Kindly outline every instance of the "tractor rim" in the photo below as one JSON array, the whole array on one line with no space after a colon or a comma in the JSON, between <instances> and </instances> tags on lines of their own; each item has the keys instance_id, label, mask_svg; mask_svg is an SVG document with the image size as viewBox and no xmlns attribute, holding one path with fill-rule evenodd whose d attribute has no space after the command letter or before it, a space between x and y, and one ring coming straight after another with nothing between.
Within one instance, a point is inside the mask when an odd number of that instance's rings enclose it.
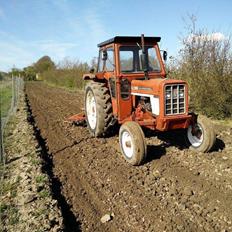
<instances>
[{"instance_id":1,"label":"tractor rim","mask_svg":"<svg viewBox=\"0 0 232 232\"><path fill-rule=\"evenodd\" d=\"M192 146L195 147L199 147L202 143L204 138L203 131L203 130L200 124L197 123L197 124L193 126L191 124L189 127L187 133L188 139Z\"/></svg>"},{"instance_id":2,"label":"tractor rim","mask_svg":"<svg viewBox=\"0 0 232 232\"><path fill-rule=\"evenodd\" d=\"M125 131L123 131L122 134L121 138L121 142L122 148L124 153L127 158L131 158L133 155L133 145L132 138L129 132Z\"/></svg>"},{"instance_id":3,"label":"tractor rim","mask_svg":"<svg viewBox=\"0 0 232 232\"><path fill-rule=\"evenodd\" d=\"M96 128L97 116L96 107L96 103L95 98L92 92L93 91L89 91L87 94L86 106L88 122L91 129L95 129Z\"/></svg>"}]
</instances>

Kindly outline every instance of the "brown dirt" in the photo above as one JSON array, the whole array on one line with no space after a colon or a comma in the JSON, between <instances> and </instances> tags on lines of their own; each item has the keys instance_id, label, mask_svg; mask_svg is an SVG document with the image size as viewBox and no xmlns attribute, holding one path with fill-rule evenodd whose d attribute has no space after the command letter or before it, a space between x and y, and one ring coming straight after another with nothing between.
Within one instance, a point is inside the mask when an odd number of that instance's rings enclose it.
<instances>
[{"instance_id":1,"label":"brown dirt","mask_svg":"<svg viewBox=\"0 0 232 232\"><path fill-rule=\"evenodd\" d=\"M52 193L49 187L50 185L48 176L43 171L43 163L41 157L41 149L35 136L33 128L28 122L28 113L24 94L20 93L17 104L17 109L15 114L11 116L4 132L4 147L6 162L3 168L1 163L0 165L0 232L21 232L42 231L59 232L63 231L63 219L60 211L58 207L58 201L52 198Z\"/></svg>"},{"instance_id":2,"label":"brown dirt","mask_svg":"<svg viewBox=\"0 0 232 232\"><path fill-rule=\"evenodd\" d=\"M144 165L137 167L130 166L123 158L118 149L118 135L108 138L92 138L86 127L75 127L66 122L67 117L81 111L83 94L71 92L47 86L41 83L29 83L26 87L26 92L37 124L53 158L54 172L61 182L63 187L63 193L83 231L232 231L232 184L232 159L231 128L226 128L217 127L217 146L213 152L206 154L197 154L182 147L183 138L181 133L169 133L154 135L147 133L148 153L148 160ZM106 213L113 214L112 220L103 224L100 219Z\"/></svg>"}]
</instances>

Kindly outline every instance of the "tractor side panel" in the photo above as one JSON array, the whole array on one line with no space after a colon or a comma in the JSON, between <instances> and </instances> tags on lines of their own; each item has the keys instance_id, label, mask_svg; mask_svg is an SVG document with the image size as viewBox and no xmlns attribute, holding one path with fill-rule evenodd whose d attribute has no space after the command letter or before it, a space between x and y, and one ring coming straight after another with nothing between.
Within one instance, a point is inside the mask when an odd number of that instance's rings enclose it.
<instances>
[{"instance_id":1,"label":"tractor side panel","mask_svg":"<svg viewBox=\"0 0 232 232\"><path fill-rule=\"evenodd\" d=\"M117 108L118 110L117 103L117 93L116 84L116 80L115 76L111 76L108 80L108 86L110 91L111 99L112 106L113 110L113 115L117 117L118 115L118 113Z\"/></svg>"},{"instance_id":2,"label":"tractor side panel","mask_svg":"<svg viewBox=\"0 0 232 232\"><path fill-rule=\"evenodd\" d=\"M125 78L121 79L118 79L116 83L117 87L117 104L118 120L121 121L125 119L130 116L131 116L132 110L132 105L131 88L131 84L129 80Z\"/></svg>"}]
</instances>

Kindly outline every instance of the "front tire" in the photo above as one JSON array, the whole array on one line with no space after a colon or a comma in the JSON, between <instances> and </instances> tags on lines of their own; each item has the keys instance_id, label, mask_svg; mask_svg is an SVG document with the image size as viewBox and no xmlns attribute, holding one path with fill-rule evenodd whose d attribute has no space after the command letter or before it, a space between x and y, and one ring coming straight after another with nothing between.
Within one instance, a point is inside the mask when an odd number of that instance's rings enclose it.
<instances>
[{"instance_id":1,"label":"front tire","mask_svg":"<svg viewBox=\"0 0 232 232\"><path fill-rule=\"evenodd\" d=\"M199 116L196 122L188 127L186 134L187 140L191 150L194 150L198 152L207 152L211 150L216 140L216 136L215 131L212 124L207 118L203 116Z\"/></svg>"},{"instance_id":2,"label":"front tire","mask_svg":"<svg viewBox=\"0 0 232 232\"><path fill-rule=\"evenodd\" d=\"M142 130L138 123L131 121L132 122L127 122L123 124L120 128L119 135L119 140L121 151L126 161L133 165L139 165L145 160L147 153L147 148L143 131Z\"/></svg>"}]
</instances>

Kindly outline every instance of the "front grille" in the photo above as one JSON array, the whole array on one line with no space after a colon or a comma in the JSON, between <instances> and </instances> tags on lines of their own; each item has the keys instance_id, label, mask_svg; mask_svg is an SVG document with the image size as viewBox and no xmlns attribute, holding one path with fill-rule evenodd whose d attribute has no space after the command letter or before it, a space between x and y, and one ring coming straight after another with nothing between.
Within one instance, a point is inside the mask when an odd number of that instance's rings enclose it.
<instances>
[{"instance_id":1,"label":"front grille","mask_svg":"<svg viewBox=\"0 0 232 232\"><path fill-rule=\"evenodd\" d=\"M181 114L185 113L185 85L183 84L174 84L172 85L166 85L165 88L165 115L172 115Z\"/></svg>"}]
</instances>

